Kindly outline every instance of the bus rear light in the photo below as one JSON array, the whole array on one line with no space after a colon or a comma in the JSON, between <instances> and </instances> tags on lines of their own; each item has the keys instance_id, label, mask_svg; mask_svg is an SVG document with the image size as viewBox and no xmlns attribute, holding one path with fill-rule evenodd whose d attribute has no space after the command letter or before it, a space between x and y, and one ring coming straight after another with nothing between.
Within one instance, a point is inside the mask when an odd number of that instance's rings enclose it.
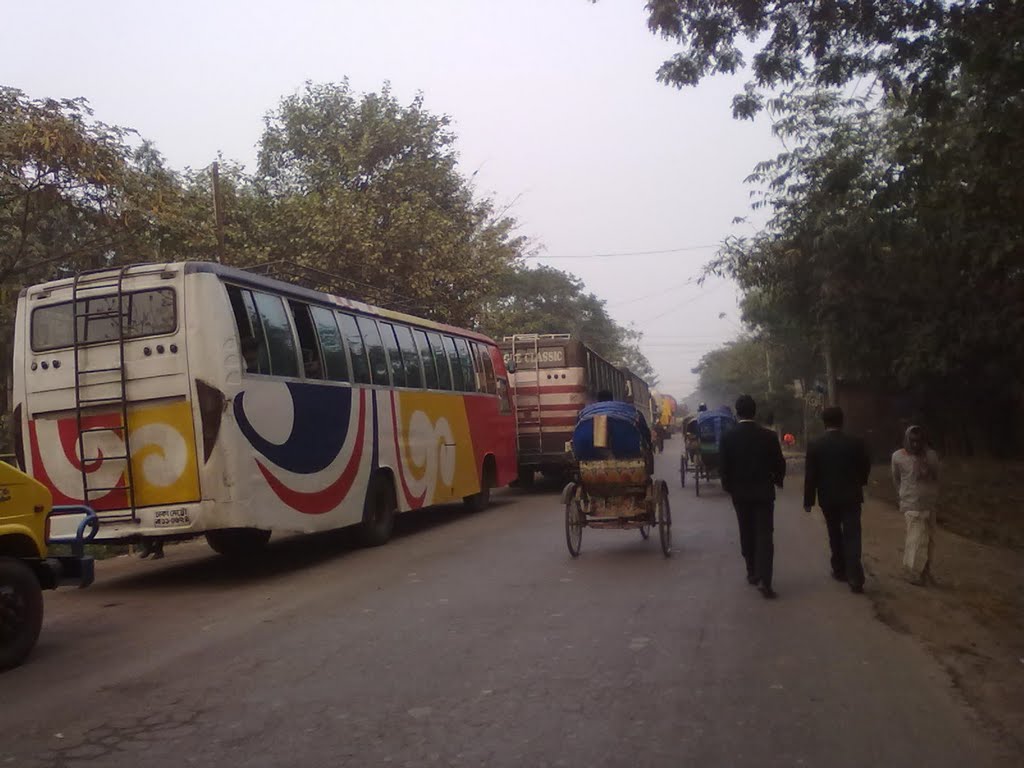
<instances>
[{"instance_id":1,"label":"bus rear light","mask_svg":"<svg viewBox=\"0 0 1024 768\"><path fill-rule=\"evenodd\" d=\"M204 463L208 462L218 437L226 401L225 395L218 389L196 378L196 387L202 424L204 459Z\"/></svg>"}]
</instances>

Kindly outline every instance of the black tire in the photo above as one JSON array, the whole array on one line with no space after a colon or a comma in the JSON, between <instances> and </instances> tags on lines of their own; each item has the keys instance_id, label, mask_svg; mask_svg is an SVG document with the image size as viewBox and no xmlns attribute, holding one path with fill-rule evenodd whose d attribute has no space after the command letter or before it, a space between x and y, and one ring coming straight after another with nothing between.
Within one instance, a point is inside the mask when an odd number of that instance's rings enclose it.
<instances>
[{"instance_id":1,"label":"black tire","mask_svg":"<svg viewBox=\"0 0 1024 768\"><path fill-rule=\"evenodd\" d=\"M0 557L0 670L11 668L22 663L36 644L41 629L43 617L43 601L41 585L30 567L19 559Z\"/></svg>"},{"instance_id":2,"label":"black tire","mask_svg":"<svg viewBox=\"0 0 1024 768\"><path fill-rule=\"evenodd\" d=\"M579 556L581 547L583 523L583 512L580 500L573 495L566 503L565 526L567 547L571 556L575 558Z\"/></svg>"},{"instance_id":3,"label":"black tire","mask_svg":"<svg viewBox=\"0 0 1024 768\"><path fill-rule=\"evenodd\" d=\"M701 465L698 464L696 468L694 482L695 492L696 496L700 497L700 487L701 469Z\"/></svg>"},{"instance_id":4,"label":"black tire","mask_svg":"<svg viewBox=\"0 0 1024 768\"><path fill-rule=\"evenodd\" d=\"M491 491L494 485L494 470L492 462L488 460L483 467L481 475L480 490L478 493L463 498L465 509L472 513L476 513L484 511L490 505L491 497Z\"/></svg>"},{"instance_id":5,"label":"black tire","mask_svg":"<svg viewBox=\"0 0 1024 768\"><path fill-rule=\"evenodd\" d=\"M535 473L533 469L522 467L520 467L518 472L517 485L521 488L529 490L533 488L535 480Z\"/></svg>"},{"instance_id":6,"label":"black tire","mask_svg":"<svg viewBox=\"0 0 1024 768\"><path fill-rule=\"evenodd\" d=\"M393 530L395 518L397 514L397 504L393 485L390 479L385 475L377 475L370 484L364 504L364 514L361 526L361 539L364 546L370 547L383 545L390 540Z\"/></svg>"},{"instance_id":7,"label":"black tire","mask_svg":"<svg viewBox=\"0 0 1024 768\"><path fill-rule=\"evenodd\" d=\"M255 528L233 528L208 531L205 535L208 544L214 551L223 556L234 559L248 558L260 554L265 548L271 537L271 531Z\"/></svg>"},{"instance_id":8,"label":"black tire","mask_svg":"<svg viewBox=\"0 0 1024 768\"><path fill-rule=\"evenodd\" d=\"M667 486L662 482L656 506L656 514L660 540L662 550L664 557L670 557L672 552L671 521L671 515L668 490Z\"/></svg>"},{"instance_id":9,"label":"black tire","mask_svg":"<svg viewBox=\"0 0 1024 768\"><path fill-rule=\"evenodd\" d=\"M680 466L681 488L686 488L686 482L687 464L685 450L681 457Z\"/></svg>"}]
</instances>

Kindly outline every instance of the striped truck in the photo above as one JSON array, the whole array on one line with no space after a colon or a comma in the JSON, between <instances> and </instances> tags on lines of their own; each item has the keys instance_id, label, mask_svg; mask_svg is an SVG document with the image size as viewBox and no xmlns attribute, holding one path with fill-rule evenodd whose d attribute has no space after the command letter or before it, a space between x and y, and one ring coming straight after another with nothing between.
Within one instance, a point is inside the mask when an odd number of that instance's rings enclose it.
<instances>
[{"instance_id":1,"label":"striped truck","mask_svg":"<svg viewBox=\"0 0 1024 768\"><path fill-rule=\"evenodd\" d=\"M510 384L514 393L520 485L530 485L537 472L556 477L565 474L574 463L568 445L580 410L603 390L610 391L616 400L633 401L650 423L652 412L650 393L646 383L628 370L618 368L595 352L592 348L569 334L519 334L502 338L499 346L510 374Z\"/></svg>"}]
</instances>

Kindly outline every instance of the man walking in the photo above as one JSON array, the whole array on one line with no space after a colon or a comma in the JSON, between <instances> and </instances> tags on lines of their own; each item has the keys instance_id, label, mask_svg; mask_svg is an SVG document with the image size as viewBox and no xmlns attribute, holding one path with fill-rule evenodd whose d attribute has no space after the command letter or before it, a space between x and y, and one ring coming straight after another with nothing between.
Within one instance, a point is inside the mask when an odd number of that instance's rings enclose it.
<instances>
[{"instance_id":1,"label":"man walking","mask_svg":"<svg viewBox=\"0 0 1024 768\"><path fill-rule=\"evenodd\" d=\"M906 577L913 583L923 585L929 581L936 522L936 504L938 495L939 461L937 453L926 445L923 429L912 425L905 433L904 448L898 450L892 455L891 466L893 481L898 491L900 510L906 518L907 528L903 564Z\"/></svg>"},{"instance_id":2,"label":"man walking","mask_svg":"<svg viewBox=\"0 0 1024 768\"><path fill-rule=\"evenodd\" d=\"M782 487L786 468L785 461L777 435L755 423L756 403L750 395L741 395L734 406L740 423L722 437L720 449L720 473L723 489L731 495L739 526L741 549L746 565L748 583L758 585L763 596L770 599L776 597L772 584L774 547L773 535L775 487Z\"/></svg>"},{"instance_id":3,"label":"man walking","mask_svg":"<svg viewBox=\"0 0 1024 768\"><path fill-rule=\"evenodd\" d=\"M863 486L867 484L870 468L870 460L864 441L843 432L844 414L837 405L824 409L822 416L826 432L824 436L810 443L806 455L804 495L804 509L809 514L817 499L825 518L830 543L832 576L839 581L846 581L853 593L863 593L864 575L861 559L861 508L863 501Z\"/></svg>"}]
</instances>

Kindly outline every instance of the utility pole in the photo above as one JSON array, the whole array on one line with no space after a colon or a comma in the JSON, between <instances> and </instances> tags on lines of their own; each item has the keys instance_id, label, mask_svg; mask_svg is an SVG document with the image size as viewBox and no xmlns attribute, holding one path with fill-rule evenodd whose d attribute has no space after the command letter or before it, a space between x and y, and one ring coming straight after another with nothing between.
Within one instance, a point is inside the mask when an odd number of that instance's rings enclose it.
<instances>
[{"instance_id":1,"label":"utility pole","mask_svg":"<svg viewBox=\"0 0 1024 768\"><path fill-rule=\"evenodd\" d=\"M211 168L212 172L212 188L215 230L217 241L217 263L223 263L225 244L223 225L222 205L220 191L219 168L219 163L214 161Z\"/></svg>"},{"instance_id":2,"label":"utility pole","mask_svg":"<svg viewBox=\"0 0 1024 768\"><path fill-rule=\"evenodd\" d=\"M831 332L826 328L823 341L823 353L826 372L826 405L832 406L837 404L837 383L833 357L833 353L831 339Z\"/></svg>"}]
</instances>

